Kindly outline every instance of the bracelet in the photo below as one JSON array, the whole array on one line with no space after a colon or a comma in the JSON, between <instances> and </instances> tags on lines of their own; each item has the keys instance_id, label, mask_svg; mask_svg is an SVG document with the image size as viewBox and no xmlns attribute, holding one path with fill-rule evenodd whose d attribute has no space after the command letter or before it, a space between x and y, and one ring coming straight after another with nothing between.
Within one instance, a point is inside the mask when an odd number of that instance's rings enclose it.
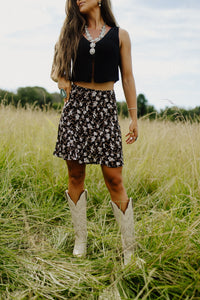
<instances>
[{"instance_id":1,"label":"bracelet","mask_svg":"<svg viewBox=\"0 0 200 300\"><path fill-rule=\"evenodd\" d=\"M137 107L132 107L127 109L129 110L127 111L132 110L137 110Z\"/></svg>"}]
</instances>

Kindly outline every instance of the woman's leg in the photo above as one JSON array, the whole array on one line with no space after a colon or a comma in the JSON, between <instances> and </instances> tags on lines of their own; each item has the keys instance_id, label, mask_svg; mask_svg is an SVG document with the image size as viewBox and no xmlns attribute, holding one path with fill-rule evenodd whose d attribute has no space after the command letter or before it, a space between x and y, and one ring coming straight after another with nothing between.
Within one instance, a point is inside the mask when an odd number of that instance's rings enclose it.
<instances>
[{"instance_id":1,"label":"woman's leg","mask_svg":"<svg viewBox=\"0 0 200 300\"><path fill-rule=\"evenodd\" d=\"M71 213L73 226L74 226L75 236L75 243L73 251L73 255L80 257L85 256L86 252L87 240L87 220L86 216L87 196L87 190L84 190L85 169L85 165L80 164L76 161L67 161L69 180L68 190L65 192L69 205Z\"/></svg>"},{"instance_id":2,"label":"woman's leg","mask_svg":"<svg viewBox=\"0 0 200 300\"><path fill-rule=\"evenodd\" d=\"M112 168L102 165L102 170L105 182L106 185L109 191L111 196L111 200L124 212L125 212L128 205L129 200L123 184L122 173L122 167Z\"/></svg>"},{"instance_id":3,"label":"woman's leg","mask_svg":"<svg viewBox=\"0 0 200 300\"><path fill-rule=\"evenodd\" d=\"M102 166L102 169L105 181L111 196L112 202L111 200L111 205L114 215L119 226L121 231L121 235L122 243L124 258L124 265L128 264L131 260L134 253L134 226L133 217L132 198L128 199L125 189L123 185L122 176L122 167L116 168L109 168L106 166Z\"/></svg>"},{"instance_id":4,"label":"woman's leg","mask_svg":"<svg viewBox=\"0 0 200 300\"><path fill-rule=\"evenodd\" d=\"M81 194L84 190L84 186L85 174L86 165L84 164L80 164L76 161L72 161L68 160L65 162L67 163L68 171L68 179L69 177L68 184L68 193L75 204L77 203Z\"/></svg>"}]
</instances>

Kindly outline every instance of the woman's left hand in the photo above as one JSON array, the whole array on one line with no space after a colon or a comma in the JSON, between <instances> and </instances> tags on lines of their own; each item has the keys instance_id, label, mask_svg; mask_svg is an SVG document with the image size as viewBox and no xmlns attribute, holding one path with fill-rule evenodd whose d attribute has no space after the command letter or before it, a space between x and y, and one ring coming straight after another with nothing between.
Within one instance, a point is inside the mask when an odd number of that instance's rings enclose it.
<instances>
[{"instance_id":1,"label":"woman's left hand","mask_svg":"<svg viewBox=\"0 0 200 300\"><path fill-rule=\"evenodd\" d=\"M135 142L137 140L138 136L138 131L137 122L136 122L132 120L129 126L129 133L125 136L128 137L126 141L127 144L131 144Z\"/></svg>"}]
</instances>

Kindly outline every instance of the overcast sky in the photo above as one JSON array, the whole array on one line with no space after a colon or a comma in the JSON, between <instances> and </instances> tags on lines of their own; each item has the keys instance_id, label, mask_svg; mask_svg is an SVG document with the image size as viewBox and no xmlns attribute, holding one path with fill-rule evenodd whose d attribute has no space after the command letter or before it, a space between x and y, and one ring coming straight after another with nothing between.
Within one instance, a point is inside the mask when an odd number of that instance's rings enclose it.
<instances>
[{"instance_id":1,"label":"overcast sky","mask_svg":"<svg viewBox=\"0 0 200 300\"><path fill-rule=\"evenodd\" d=\"M174 104L181 107L191 107L200 106L200 0L194 0L112 0L114 14L120 26L128 31L132 42L132 52L133 70L136 82L137 94L144 93L150 104L154 105L157 109ZM50 73L53 55L54 45L58 38L61 26L65 17L65 0L8 0L3 3L0 10L0 88L15 91L18 87L27 86L42 86L50 92L58 91L57 86L50 78ZM120 81L114 86L118 100L124 100L123 92Z\"/></svg>"}]
</instances>

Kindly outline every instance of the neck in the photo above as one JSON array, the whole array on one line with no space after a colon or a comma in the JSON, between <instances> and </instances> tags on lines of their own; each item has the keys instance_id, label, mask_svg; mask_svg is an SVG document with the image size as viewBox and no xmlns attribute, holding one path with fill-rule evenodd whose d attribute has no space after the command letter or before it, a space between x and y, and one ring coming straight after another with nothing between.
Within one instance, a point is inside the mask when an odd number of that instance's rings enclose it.
<instances>
[{"instance_id":1,"label":"neck","mask_svg":"<svg viewBox=\"0 0 200 300\"><path fill-rule=\"evenodd\" d=\"M104 22L100 12L100 9L99 9L97 10L96 10L87 15L87 26L90 28L95 29L99 29L103 26Z\"/></svg>"}]
</instances>

